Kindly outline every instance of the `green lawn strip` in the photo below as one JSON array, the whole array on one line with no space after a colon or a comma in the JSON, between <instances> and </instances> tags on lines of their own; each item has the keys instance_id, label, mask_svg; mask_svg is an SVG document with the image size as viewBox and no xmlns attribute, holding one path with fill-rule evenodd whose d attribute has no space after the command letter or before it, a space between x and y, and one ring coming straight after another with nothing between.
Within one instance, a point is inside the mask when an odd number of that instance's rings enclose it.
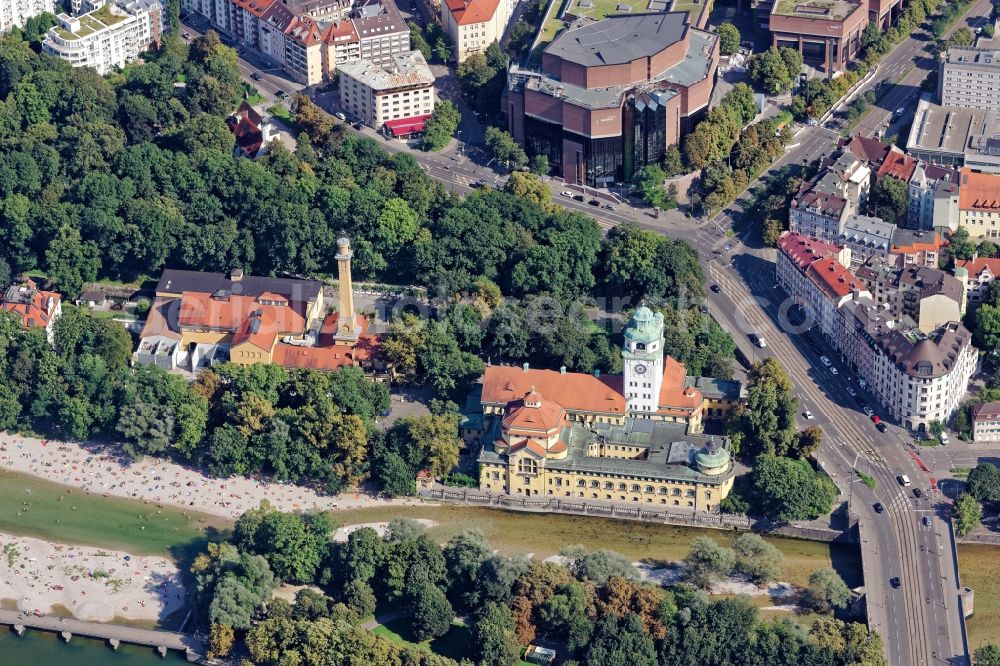
<instances>
[{"instance_id":1,"label":"green lawn strip","mask_svg":"<svg viewBox=\"0 0 1000 666\"><path fill-rule=\"evenodd\" d=\"M982 642L997 642L997 638L1000 634L1000 559L997 555L1000 550L996 546L980 544L958 544L958 558L962 586L971 587L975 591L973 615L967 620L968 644L971 648L979 647Z\"/></svg>"},{"instance_id":2,"label":"green lawn strip","mask_svg":"<svg viewBox=\"0 0 1000 666\"><path fill-rule=\"evenodd\" d=\"M232 526L231 522L212 516L170 508L159 509L152 503L85 493L81 490L4 470L0 475L0 522L0 532L52 541L123 550L135 555L150 555L167 556L182 561L202 547L206 541L223 539Z\"/></svg>"},{"instance_id":3,"label":"green lawn strip","mask_svg":"<svg viewBox=\"0 0 1000 666\"><path fill-rule=\"evenodd\" d=\"M920 446L925 447L934 447L939 446L940 442L935 439L923 439L918 442Z\"/></svg>"},{"instance_id":4,"label":"green lawn strip","mask_svg":"<svg viewBox=\"0 0 1000 666\"><path fill-rule=\"evenodd\" d=\"M856 469L854 470L865 484L867 486L872 490L875 490L877 482L874 478Z\"/></svg>"},{"instance_id":5,"label":"green lawn strip","mask_svg":"<svg viewBox=\"0 0 1000 666\"><path fill-rule=\"evenodd\" d=\"M971 471L971 468L953 468L949 471L954 477L959 478L967 478Z\"/></svg>"},{"instance_id":6,"label":"green lawn strip","mask_svg":"<svg viewBox=\"0 0 1000 666\"><path fill-rule=\"evenodd\" d=\"M479 528L494 548L506 554L531 553L536 560L549 557L568 545L581 544L590 550L605 548L617 551L636 561L668 562L681 560L688 552L692 540L698 536L708 536L728 547L739 533L727 530L700 529L569 515L523 513L478 507L428 503L422 506L402 507L379 507L330 512L331 517L336 524L345 525L388 521L396 517L433 520L438 524L429 530L429 535L441 544L465 528ZM856 547L794 539L765 537L784 553L785 562L780 580L803 586L807 585L810 573L818 568L834 566L852 587L860 584L860 559Z\"/></svg>"}]
</instances>

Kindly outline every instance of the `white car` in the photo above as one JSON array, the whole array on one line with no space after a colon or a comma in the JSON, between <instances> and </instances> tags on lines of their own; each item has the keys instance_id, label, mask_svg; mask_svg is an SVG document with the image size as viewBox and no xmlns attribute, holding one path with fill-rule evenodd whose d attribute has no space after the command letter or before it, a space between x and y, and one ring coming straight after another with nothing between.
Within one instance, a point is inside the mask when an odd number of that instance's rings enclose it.
<instances>
[{"instance_id":1,"label":"white car","mask_svg":"<svg viewBox=\"0 0 1000 666\"><path fill-rule=\"evenodd\" d=\"M565 190L561 192L561 196L568 197L570 198L574 196L572 192L568 190Z\"/></svg>"},{"instance_id":2,"label":"white car","mask_svg":"<svg viewBox=\"0 0 1000 666\"><path fill-rule=\"evenodd\" d=\"M863 411L867 417L869 417L873 416L874 412L869 406L864 406Z\"/></svg>"},{"instance_id":3,"label":"white car","mask_svg":"<svg viewBox=\"0 0 1000 666\"><path fill-rule=\"evenodd\" d=\"M337 112L333 115L335 115L335 117L342 121L346 121L346 115L342 112Z\"/></svg>"},{"instance_id":4,"label":"white car","mask_svg":"<svg viewBox=\"0 0 1000 666\"><path fill-rule=\"evenodd\" d=\"M839 375L839 372L837 368L832 366L830 367L830 371L834 376Z\"/></svg>"},{"instance_id":5,"label":"white car","mask_svg":"<svg viewBox=\"0 0 1000 666\"><path fill-rule=\"evenodd\" d=\"M812 420L815 418L811 411L807 410L803 413L803 416L808 420Z\"/></svg>"},{"instance_id":6,"label":"white car","mask_svg":"<svg viewBox=\"0 0 1000 666\"><path fill-rule=\"evenodd\" d=\"M847 389L848 394L852 397L855 397L857 394L856 390L852 387L848 386Z\"/></svg>"},{"instance_id":7,"label":"white car","mask_svg":"<svg viewBox=\"0 0 1000 666\"><path fill-rule=\"evenodd\" d=\"M821 356L820 359L824 366L829 367L833 364L832 363L831 360L827 357L825 356Z\"/></svg>"}]
</instances>

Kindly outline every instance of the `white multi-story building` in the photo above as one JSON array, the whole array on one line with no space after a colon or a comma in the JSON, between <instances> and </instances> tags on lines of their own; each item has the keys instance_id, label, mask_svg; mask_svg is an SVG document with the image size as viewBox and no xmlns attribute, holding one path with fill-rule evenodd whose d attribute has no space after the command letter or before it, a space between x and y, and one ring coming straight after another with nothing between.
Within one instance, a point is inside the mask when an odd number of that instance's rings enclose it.
<instances>
[{"instance_id":1,"label":"white multi-story building","mask_svg":"<svg viewBox=\"0 0 1000 666\"><path fill-rule=\"evenodd\" d=\"M933 331L923 332L909 316L894 317L892 304L876 304L867 285L854 277L838 260L845 248L786 233L779 242L777 265L778 282L817 324L820 331L840 353L843 360L872 391L893 417L909 429L924 430L934 420L947 421L960 403L976 366L978 352L971 344L971 334L957 321L948 321ZM947 300L951 312L960 317L954 293L943 294L931 284L925 290L922 281L900 295L903 311L907 312L907 294L913 294L920 319L931 320L944 310L940 301ZM930 269L914 269L918 278ZM928 310L924 318L924 299Z\"/></svg>"},{"instance_id":2,"label":"white multi-story building","mask_svg":"<svg viewBox=\"0 0 1000 666\"><path fill-rule=\"evenodd\" d=\"M6 33L16 27L23 27L28 19L46 12L54 13L54 0L0 0L0 33Z\"/></svg>"},{"instance_id":3,"label":"white multi-story building","mask_svg":"<svg viewBox=\"0 0 1000 666\"><path fill-rule=\"evenodd\" d=\"M958 225L965 228L971 237L996 239L1000 237L1000 174L981 173L966 167L960 169L958 200Z\"/></svg>"},{"instance_id":4,"label":"white multi-story building","mask_svg":"<svg viewBox=\"0 0 1000 666\"><path fill-rule=\"evenodd\" d=\"M977 443L984 442L996 442L1000 441L1000 401L994 401L980 404L974 412L972 420L973 432L973 441Z\"/></svg>"},{"instance_id":5,"label":"white multi-story building","mask_svg":"<svg viewBox=\"0 0 1000 666\"><path fill-rule=\"evenodd\" d=\"M946 106L994 111L1000 108L1000 51L990 48L966 48L952 47L942 56L939 69L938 90L942 106Z\"/></svg>"},{"instance_id":6,"label":"white multi-story building","mask_svg":"<svg viewBox=\"0 0 1000 666\"><path fill-rule=\"evenodd\" d=\"M982 301L990 284L1000 276L1000 258L977 258L970 260L955 260L955 275L963 284L966 291L968 302L977 303Z\"/></svg>"},{"instance_id":7,"label":"white multi-story building","mask_svg":"<svg viewBox=\"0 0 1000 666\"><path fill-rule=\"evenodd\" d=\"M441 3L441 24L450 37L454 50L452 55L457 63L463 62L469 55L482 52L494 41L499 42L502 36L516 4L516 0L447 0Z\"/></svg>"},{"instance_id":8,"label":"white multi-story building","mask_svg":"<svg viewBox=\"0 0 1000 666\"><path fill-rule=\"evenodd\" d=\"M942 225L955 229L957 223L958 172L952 169L919 161L908 183L909 203L907 220L909 229L929 230L937 226L936 221L946 223ZM953 224L947 223L954 209L956 219ZM953 199L956 205L953 209L951 205Z\"/></svg>"},{"instance_id":9,"label":"white multi-story building","mask_svg":"<svg viewBox=\"0 0 1000 666\"><path fill-rule=\"evenodd\" d=\"M42 44L43 51L66 61L75 67L92 66L99 74L104 75L117 68L121 68L160 41L163 30L163 6L159 0L119 0L113 3L100 3L96 6L85 4L84 9L93 8L80 16L72 17L62 14L57 15L59 25L50 29Z\"/></svg>"},{"instance_id":10,"label":"white multi-story building","mask_svg":"<svg viewBox=\"0 0 1000 666\"><path fill-rule=\"evenodd\" d=\"M381 66L366 59L340 65L340 98L343 108L369 126L378 129L386 126L393 129L393 121L418 118L428 119L434 109L434 76L419 50L393 56L390 66Z\"/></svg>"}]
</instances>

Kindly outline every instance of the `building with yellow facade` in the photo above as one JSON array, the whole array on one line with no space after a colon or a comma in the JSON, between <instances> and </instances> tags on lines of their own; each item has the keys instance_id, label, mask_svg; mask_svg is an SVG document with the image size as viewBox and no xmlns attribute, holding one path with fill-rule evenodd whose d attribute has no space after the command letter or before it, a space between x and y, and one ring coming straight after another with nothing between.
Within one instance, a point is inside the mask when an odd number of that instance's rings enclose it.
<instances>
[{"instance_id":1,"label":"building with yellow facade","mask_svg":"<svg viewBox=\"0 0 1000 666\"><path fill-rule=\"evenodd\" d=\"M480 442L480 489L518 495L635 502L713 511L731 490L735 471L724 438L703 436L704 419L725 420L740 400L740 383L685 376L684 366L663 353L663 318L640 306L625 331L622 376L577 373L496 366L486 368L480 400L481 411L467 421L466 435L474 431Z\"/></svg>"}]
</instances>

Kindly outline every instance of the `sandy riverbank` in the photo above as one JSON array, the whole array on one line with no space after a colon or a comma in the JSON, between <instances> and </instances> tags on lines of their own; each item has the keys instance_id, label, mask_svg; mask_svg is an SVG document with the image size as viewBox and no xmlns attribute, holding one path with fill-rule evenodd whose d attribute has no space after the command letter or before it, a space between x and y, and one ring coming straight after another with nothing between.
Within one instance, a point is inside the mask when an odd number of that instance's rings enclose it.
<instances>
[{"instance_id":1,"label":"sandy riverbank","mask_svg":"<svg viewBox=\"0 0 1000 666\"><path fill-rule=\"evenodd\" d=\"M48 613L53 605L66 607L78 620L109 621L116 617L132 620L159 620L180 609L185 604L185 593L177 568L170 560L159 557L136 557L124 552L55 543L0 533L0 599L14 599L20 611Z\"/></svg>"},{"instance_id":2,"label":"sandy riverbank","mask_svg":"<svg viewBox=\"0 0 1000 666\"><path fill-rule=\"evenodd\" d=\"M287 484L270 483L241 477L226 479L209 478L199 472L165 460L148 456L137 463L106 454L103 449L76 444L1 433L0 438L0 468L29 474L96 494L136 499L184 508L233 519L267 499L275 508L283 511L342 510L377 506L417 504L415 499L381 499L359 491L334 496L321 495L310 489Z\"/></svg>"}]
</instances>

